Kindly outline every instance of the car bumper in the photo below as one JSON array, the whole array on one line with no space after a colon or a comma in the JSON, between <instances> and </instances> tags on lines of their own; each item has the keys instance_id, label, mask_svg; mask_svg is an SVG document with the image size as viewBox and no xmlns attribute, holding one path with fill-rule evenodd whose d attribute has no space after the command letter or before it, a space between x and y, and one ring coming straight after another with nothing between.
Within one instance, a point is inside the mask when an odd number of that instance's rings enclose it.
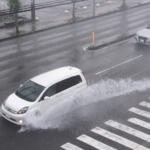
<instances>
[{"instance_id":1,"label":"car bumper","mask_svg":"<svg viewBox=\"0 0 150 150\"><path fill-rule=\"evenodd\" d=\"M150 39L145 38L145 39L138 36L135 36L135 38L137 42L137 43L145 45L150 45Z\"/></svg>"},{"instance_id":2,"label":"car bumper","mask_svg":"<svg viewBox=\"0 0 150 150\"><path fill-rule=\"evenodd\" d=\"M11 122L17 125L25 125L25 115L19 114L14 114L5 109L4 105L1 105L0 109L0 113L2 117Z\"/></svg>"}]
</instances>

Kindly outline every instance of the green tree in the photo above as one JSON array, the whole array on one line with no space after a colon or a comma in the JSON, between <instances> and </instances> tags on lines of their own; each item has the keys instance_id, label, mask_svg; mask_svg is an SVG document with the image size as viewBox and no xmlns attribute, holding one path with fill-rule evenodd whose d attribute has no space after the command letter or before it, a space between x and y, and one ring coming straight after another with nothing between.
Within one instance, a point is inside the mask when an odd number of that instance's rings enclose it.
<instances>
[{"instance_id":1,"label":"green tree","mask_svg":"<svg viewBox=\"0 0 150 150\"><path fill-rule=\"evenodd\" d=\"M21 5L20 0L7 0L7 3L10 10L10 12L14 12L15 23L16 31L16 35L20 34L19 33L19 22L18 21L19 17L18 12L21 7Z\"/></svg>"}]
</instances>

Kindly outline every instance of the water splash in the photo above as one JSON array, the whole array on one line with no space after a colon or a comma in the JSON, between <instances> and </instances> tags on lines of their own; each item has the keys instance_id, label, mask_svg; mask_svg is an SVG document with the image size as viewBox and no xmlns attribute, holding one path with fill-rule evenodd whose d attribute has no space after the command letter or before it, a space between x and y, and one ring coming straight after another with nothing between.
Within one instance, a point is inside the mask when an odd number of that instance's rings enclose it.
<instances>
[{"instance_id":1,"label":"water splash","mask_svg":"<svg viewBox=\"0 0 150 150\"><path fill-rule=\"evenodd\" d=\"M71 113L72 111L89 104L97 102L104 100L108 100L110 98L118 96L130 94L132 92L138 91L139 92L144 91L150 88L150 81L149 79L145 79L137 81L135 81L131 79L122 79L118 80L106 79L108 80L103 80L86 88L86 89L70 96L65 99L60 99L60 101L59 105L52 106L50 110L45 111L43 116L39 117L35 117L37 116L31 114L27 117L27 121L29 125L20 129L19 132L23 132L27 130L43 129L54 128L61 129L71 125L72 121L72 120L67 119L67 121L65 121L65 115Z\"/></svg>"}]
</instances>

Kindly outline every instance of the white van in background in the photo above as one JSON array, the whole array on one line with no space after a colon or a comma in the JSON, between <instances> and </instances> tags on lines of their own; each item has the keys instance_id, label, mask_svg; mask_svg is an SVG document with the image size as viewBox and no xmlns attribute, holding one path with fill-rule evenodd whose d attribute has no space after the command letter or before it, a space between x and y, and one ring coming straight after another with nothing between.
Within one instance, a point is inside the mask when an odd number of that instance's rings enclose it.
<instances>
[{"instance_id":1,"label":"white van in background","mask_svg":"<svg viewBox=\"0 0 150 150\"><path fill-rule=\"evenodd\" d=\"M31 112L33 108L35 115L40 113L41 114L44 110L51 109L51 107L60 103L60 99L58 101L58 98L63 98L67 97L71 94L86 87L87 87L87 83L83 74L81 70L77 68L68 66L64 67L47 72L32 78L21 85L20 86L17 90L8 97L1 106L1 107L0 111L2 116L9 121L16 124L21 125L25 125L26 121L27 114L30 109Z\"/></svg>"},{"instance_id":2,"label":"white van in background","mask_svg":"<svg viewBox=\"0 0 150 150\"><path fill-rule=\"evenodd\" d=\"M136 33L135 38L137 42L138 43L148 45L150 45L150 25L147 25L146 27L140 30Z\"/></svg>"}]
</instances>

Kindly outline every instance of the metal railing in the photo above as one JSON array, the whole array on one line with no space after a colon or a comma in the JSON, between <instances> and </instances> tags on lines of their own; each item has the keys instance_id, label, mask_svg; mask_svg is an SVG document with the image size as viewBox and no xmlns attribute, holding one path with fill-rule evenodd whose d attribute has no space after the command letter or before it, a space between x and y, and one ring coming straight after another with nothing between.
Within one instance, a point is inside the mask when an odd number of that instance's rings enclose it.
<instances>
[{"instance_id":1,"label":"metal railing","mask_svg":"<svg viewBox=\"0 0 150 150\"><path fill-rule=\"evenodd\" d=\"M43 3L36 4L34 5L35 9L41 9L50 7L54 7L62 5L72 4L73 2L72 0L64 0L60 1L60 0L55 1L57 0ZM16 11L18 12L12 11L11 11L8 9L6 9L0 10L0 16L8 15L12 15L12 14L24 12L31 11L32 9L32 4L30 5L24 5L18 10ZM87 1L85 0L77 0L74 2L78 3L78 2Z\"/></svg>"}]
</instances>

